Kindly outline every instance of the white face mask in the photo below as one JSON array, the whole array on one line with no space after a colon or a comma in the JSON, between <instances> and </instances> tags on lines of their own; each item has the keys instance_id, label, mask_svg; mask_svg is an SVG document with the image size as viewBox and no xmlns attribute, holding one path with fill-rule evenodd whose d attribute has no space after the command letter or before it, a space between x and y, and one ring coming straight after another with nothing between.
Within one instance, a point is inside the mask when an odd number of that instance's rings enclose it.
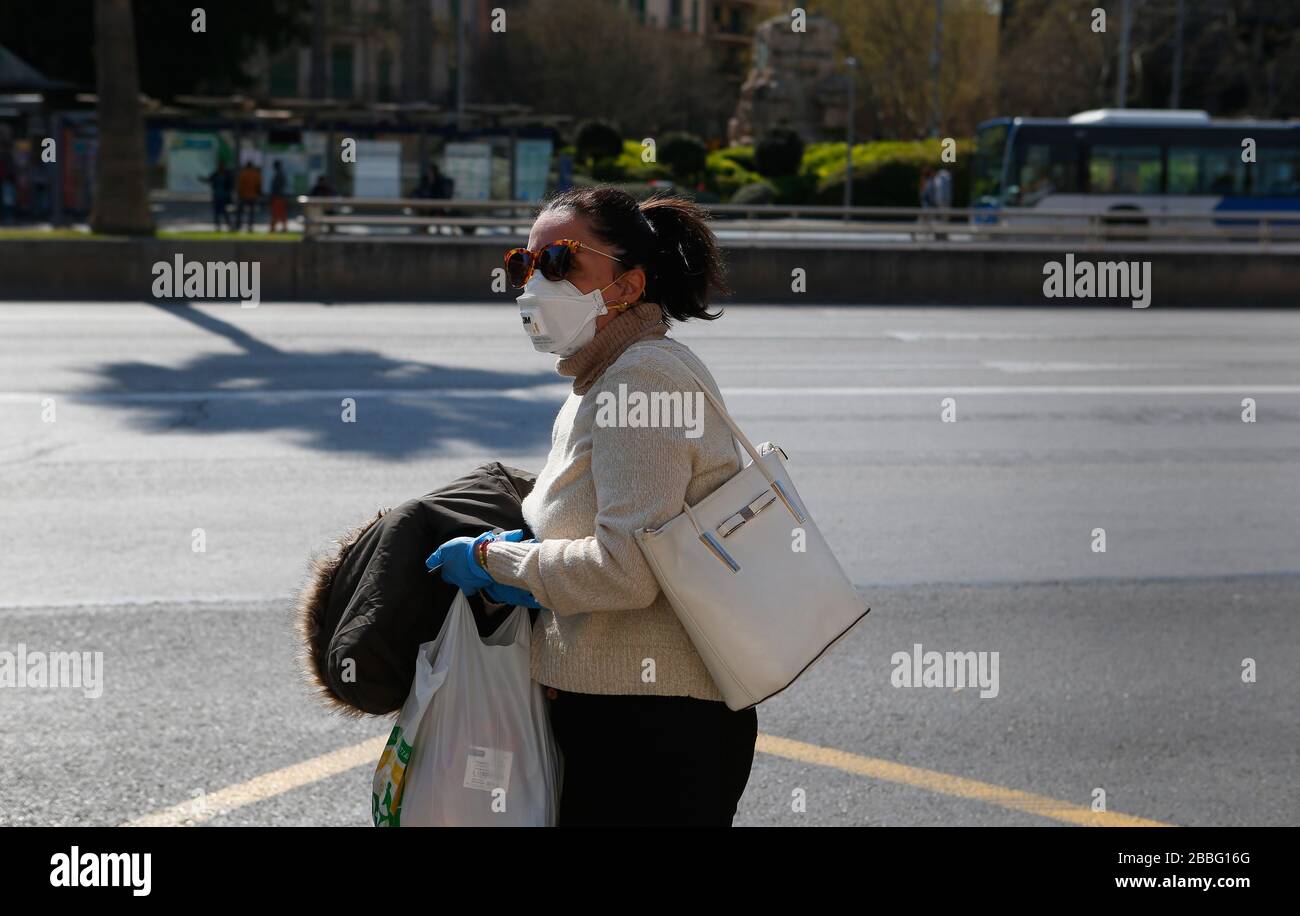
<instances>
[{"instance_id":1,"label":"white face mask","mask_svg":"<svg viewBox=\"0 0 1300 916\"><path fill-rule=\"evenodd\" d=\"M536 350L566 357L575 354L594 338L596 331L596 318L609 312L603 296L603 288L583 294L569 280L551 281L536 272L526 285L523 293L517 299L523 324Z\"/></svg>"}]
</instances>

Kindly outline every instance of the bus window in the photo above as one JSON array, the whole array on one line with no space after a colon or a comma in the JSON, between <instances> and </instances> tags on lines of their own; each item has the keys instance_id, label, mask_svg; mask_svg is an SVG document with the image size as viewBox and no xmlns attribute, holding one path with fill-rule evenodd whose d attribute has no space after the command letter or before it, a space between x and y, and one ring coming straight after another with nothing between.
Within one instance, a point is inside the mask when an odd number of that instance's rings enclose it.
<instances>
[{"instance_id":1,"label":"bus window","mask_svg":"<svg viewBox=\"0 0 1300 916\"><path fill-rule=\"evenodd\" d=\"M973 171L971 193L972 202L976 205L994 203L1001 191L1001 176L1008 129L1005 124L995 124L979 131Z\"/></svg>"},{"instance_id":2,"label":"bus window","mask_svg":"<svg viewBox=\"0 0 1300 916\"><path fill-rule=\"evenodd\" d=\"M1258 154L1258 164L1253 167L1252 176L1253 180L1252 195L1257 196L1300 197L1300 149L1284 149L1259 149Z\"/></svg>"},{"instance_id":3,"label":"bus window","mask_svg":"<svg viewBox=\"0 0 1300 916\"><path fill-rule=\"evenodd\" d=\"M1174 146L1169 149L1169 170L1168 193L1175 194L1241 195L1245 193L1245 164L1240 161L1240 149L1219 147L1199 148Z\"/></svg>"},{"instance_id":4,"label":"bus window","mask_svg":"<svg viewBox=\"0 0 1300 916\"><path fill-rule=\"evenodd\" d=\"M1091 150L1088 173L1091 194L1136 194L1159 193L1161 189L1162 159L1160 146L1094 146Z\"/></svg>"},{"instance_id":5,"label":"bus window","mask_svg":"<svg viewBox=\"0 0 1300 916\"><path fill-rule=\"evenodd\" d=\"M1035 205L1048 195L1055 193L1074 193L1078 191L1077 162L1074 147L1061 144L1031 143L1021 146L1018 156L1015 184L1019 191L1016 203L1028 206Z\"/></svg>"},{"instance_id":6,"label":"bus window","mask_svg":"<svg viewBox=\"0 0 1300 916\"><path fill-rule=\"evenodd\" d=\"M1200 172L1199 157L1194 150L1170 148L1168 159L1168 194L1199 194L1199 178Z\"/></svg>"}]
</instances>

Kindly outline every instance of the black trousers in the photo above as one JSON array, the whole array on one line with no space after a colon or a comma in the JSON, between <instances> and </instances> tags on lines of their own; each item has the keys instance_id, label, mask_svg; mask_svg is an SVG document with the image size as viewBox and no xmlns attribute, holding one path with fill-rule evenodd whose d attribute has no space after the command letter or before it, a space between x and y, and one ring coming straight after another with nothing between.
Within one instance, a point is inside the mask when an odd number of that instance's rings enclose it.
<instances>
[{"instance_id":1,"label":"black trousers","mask_svg":"<svg viewBox=\"0 0 1300 916\"><path fill-rule=\"evenodd\" d=\"M230 229L230 223L228 209L230 203L229 199L220 199L214 198L212 202L213 212L213 218L215 227L218 232L226 231Z\"/></svg>"},{"instance_id":2,"label":"black trousers","mask_svg":"<svg viewBox=\"0 0 1300 916\"><path fill-rule=\"evenodd\" d=\"M257 219L258 199L245 199L241 198L238 202L234 229L237 231L245 224L245 214L247 214L247 228L251 231L254 227Z\"/></svg>"},{"instance_id":3,"label":"black trousers","mask_svg":"<svg viewBox=\"0 0 1300 916\"><path fill-rule=\"evenodd\" d=\"M632 826L649 825L730 826L751 771L757 734L756 710L730 711L723 702L676 696L601 695L567 692L544 686L553 728L563 759L563 777L558 826Z\"/></svg>"}]
</instances>

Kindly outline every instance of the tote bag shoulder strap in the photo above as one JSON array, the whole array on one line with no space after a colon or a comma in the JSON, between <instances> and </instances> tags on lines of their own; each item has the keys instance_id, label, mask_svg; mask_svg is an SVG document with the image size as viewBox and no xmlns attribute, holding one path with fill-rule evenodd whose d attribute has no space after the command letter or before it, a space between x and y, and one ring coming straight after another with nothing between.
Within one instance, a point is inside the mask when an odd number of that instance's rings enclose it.
<instances>
[{"instance_id":1,"label":"tote bag shoulder strap","mask_svg":"<svg viewBox=\"0 0 1300 916\"><path fill-rule=\"evenodd\" d=\"M757 449L726 410L720 399L712 393L709 387L691 367L678 355L665 350L675 360L682 366L700 387L707 399L728 426L736 440L740 443L769 484L775 484L775 480L763 461Z\"/></svg>"}]
</instances>

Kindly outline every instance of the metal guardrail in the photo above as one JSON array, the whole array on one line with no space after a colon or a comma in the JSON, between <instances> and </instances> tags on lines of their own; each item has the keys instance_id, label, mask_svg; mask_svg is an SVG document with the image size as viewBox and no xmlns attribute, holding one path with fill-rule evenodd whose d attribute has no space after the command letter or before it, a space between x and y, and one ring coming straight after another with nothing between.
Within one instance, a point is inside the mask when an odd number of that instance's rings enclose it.
<instances>
[{"instance_id":1,"label":"metal guardrail","mask_svg":"<svg viewBox=\"0 0 1300 916\"><path fill-rule=\"evenodd\" d=\"M1104 213L1028 208L985 209L969 208L861 207L707 204L718 231L760 237L787 236L794 240L825 235L894 237L931 244L1074 243L1097 247L1153 243L1192 248L1228 245L1244 253L1300 244L1300 211L1208 211L1200 213L1165 213L1119 210ZM328 234L345 236L401 232L422 234L447 228L470 235L483 228L516 237L526 237L538 205L535 201L314 197L296 198L303 209L306 239L317 239Z\"/></svg>"}]
</instances>

